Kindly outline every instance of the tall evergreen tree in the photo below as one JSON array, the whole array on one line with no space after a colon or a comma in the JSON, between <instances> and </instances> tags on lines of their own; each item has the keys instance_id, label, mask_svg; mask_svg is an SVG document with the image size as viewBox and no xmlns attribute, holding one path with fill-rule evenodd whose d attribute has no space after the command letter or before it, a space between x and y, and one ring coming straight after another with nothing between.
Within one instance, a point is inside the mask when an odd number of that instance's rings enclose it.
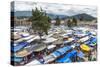
<instances>
[{"instance_id":1,"label":"tall evergreen tree","mask_svg":"<svg viewBox=\"0 0 100 67\"><path fill-rule=\"evenodd\" d=\"M40 40L43 33L48 34L48 30L50 27L50 22L49 17L45 14L47 13L43 11L42 8L39 10L37 8L34 10L32 10L32 15L30 19L32 23L32 29L36 32L37 32L40 37ZM48 22L48 20L49 20L49 21Z\"/></svg>"},{"instance_id":2,"label":"tall evergreen tree","mask_svg":"<svg viewBox=\"0 0 100 67\"><path fill-rule=\"evenodd\" d=\"M77 26L77 19L73 17L73 19L72 17L73 26Z\"/></svg>"},{"instance_id":3,"label":"tall evergreen tree","mask_svg":"<svg viewBox=\"0 0 100 67\"><path fill-rule=\"evenodd\" d=\"M56 20L55 18L56 21L55 25L58 26L59 26L61 21L59 17L57 16Z\"/></svg>"},{"instance_id":4,"label":"tall evergreen tree","mask_svg":"<svg viewBox=\"0 0 100 67\"><path fill-rule=\"evenodd\" d=\"M72 25L71 21L72 20L68 19L67 24L68 27L71 27Z\"/></svg>"}]
</instances>

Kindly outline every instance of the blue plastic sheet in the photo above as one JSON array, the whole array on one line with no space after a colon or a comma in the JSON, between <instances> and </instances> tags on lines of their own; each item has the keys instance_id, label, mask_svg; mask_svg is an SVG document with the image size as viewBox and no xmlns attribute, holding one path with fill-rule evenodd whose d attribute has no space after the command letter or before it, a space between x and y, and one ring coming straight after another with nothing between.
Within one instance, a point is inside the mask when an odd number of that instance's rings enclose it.
<instances>
[{"instance_id":1,"label":"blue plastic sheet","mask_svg":"<svg viewBox=\"0 0 100 67\"><path fill-rule=\"evenodd\" d=\"M70 58L64 57L65 58L56 60L57 63L68 63L72 62Z\"/></svg>"},{"instance_id":2,"label":"blue plastic sheet","mask_svg":"<svg viewBox=\"0 0 100 67\"><path fill-rule=\"evenodd\" d=\"M61 53L57 51L56 51L51 54L55 55L57 57L61 56Z\"/></svg>"},{"instance_id":3,"label":"blue plastic sheet","mask_svg":"<svg viewBox=\"0 0 100 67\"><path fill-rule=\"evenodd\" d=\"M57 50L58 51L62 54L66 53L66 52L72 48L73 47L67 46L64 47Z\"/></svg>"},{"instance_id":4,"label":"blue plastic sheet","mask_svg":"<svg viewBox=\"0 0 100 67\"><path fill-rule=\"evenodd\" d=\"M67 46L62 48L61 48L53 52L52 54L58 57L62 55L72 48L73 47Z\"/></svg>"},{"instance_id":5,"label":"blue plastic sheet","mask_svg":"<svg viewBox=\"0 0 100 67\"><path fill-rule=\"evenodd\" d=\"M64 57L57 60L56 61L56 62L63 63L67 62L71 62L70 58L76 56L77 52L78 51L74 50L70 52L64 56Z\"/></svg>"},{"instance_id":6,"label":"blue plastic sheet","mask_svg":"<svg viewBox=\"0 0 100 67\"><path fill-rule=\"evenodd\" d=\"M85 44L91 44L91 42L90 41L86 41Z\"/></svg>"},{"instance_id":7,"label":"blue plastic sheet","mask_svg":"<svg viewBox=\"0 0 100 67\"><path fill-rule=\"evenodd\" d=\"M81 51L78 53L77 54L78 57L83 58L84 57L84 53Z\"/></svg>"},{"instance_id":8,"label":"blue plastic sheet","mask_svg":"<svg viewBox=\"0 0 100 67\"><path fill-rule=\"evenodd\" d=\"M88 35L92 35L92 33L90 32L85 33Z\"/></svg>"},{"instance_id":9,"label":"blue plastic sheet","mask_svg":"<svg viewBox=\"0 0 100 67\"><path fill-rule=\"evenodd\" d=\"M14 46L10 49L15 52L19 50L29 44L28 42L23 42L19 44L20 45Z\"/></svg>"},{"instance_id":10,"label":"blue plastic sheet","mask_svg":"<svg viewBox=\"0 0 100 67\"><path fill-rule=\"evenodd\" d=\"M97 39L93 37L91 38L89 39L91 40L86 41L85 44L92 46L94 46L94 43L98 42L97 41Z\"/></svg>"},{"instance_id":11,"label":"blue plastic sheet","mask_svg":"<svg viewBox=\"0 0 100 67\"><path fill-rule=\"evenodd\" d=\"M11 61L17 62L21 62L23 59L24 58L18 57L13 57L12 56Z\"/></svg>"}]
</instances>

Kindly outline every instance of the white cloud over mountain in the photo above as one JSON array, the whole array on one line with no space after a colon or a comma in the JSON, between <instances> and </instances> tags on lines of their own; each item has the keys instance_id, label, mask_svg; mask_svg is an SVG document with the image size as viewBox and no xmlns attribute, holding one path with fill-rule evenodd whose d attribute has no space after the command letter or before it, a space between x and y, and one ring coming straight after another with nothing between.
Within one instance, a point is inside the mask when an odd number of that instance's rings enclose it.
<instances>
[{"instance_id":1,"label":"white cloud over mountain","mask_svg":"<svg viewBox=\"0 0 100 67\"><path fill-rule=\"evenodd\" d=\"M97 7L95 6L90 6L76 5L67 4L69 5L65 4L61 4L53 3L44 3L36 2L32 2L24 1L26 2L22 1L15 1L14 8L15 11L31 11L31 10L36 8L36 6L39 10L40 8L40 7L45 11L48 13L56 14L63 15L68 15L69 16L83 13L86 13L95 17L97 16Z\"/></svg>"}]
</instances>

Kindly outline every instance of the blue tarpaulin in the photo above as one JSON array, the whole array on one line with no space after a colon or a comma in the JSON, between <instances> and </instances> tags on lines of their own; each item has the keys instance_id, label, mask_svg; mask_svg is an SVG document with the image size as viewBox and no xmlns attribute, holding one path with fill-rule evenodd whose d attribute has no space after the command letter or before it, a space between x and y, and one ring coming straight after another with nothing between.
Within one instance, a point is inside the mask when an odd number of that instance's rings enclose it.
<instances>
[{"instance_id":1,"label":"blue tarpaulin","mask_svg":"<svg viewBox=\"0 0 100 67\"><path fill-rule=\"evenodd\" d=\"M97 39L96 38L92 38L89 44L87 45L93 46L96 44L93 44L97 42Z\"/></svg>"},{"instance_id":2,"label":"blue tarpaulin","mask_svg":"<svg viewBox=\"0 0 100 67\"><path fill-rule=\"evenodd\" d=\"M85 44L92 46L94 46L94 43L98 42L97 41L97 39L93 37L91 37L90 40L86 41Z\"/></svg>"},{"instance_id":3,"label":"blue tarpaulin","mask_svg":"<svg viewBox=\"0 0 100 67\"><path fill-rule=\"evenodd\" d=\"M58 57L62 55L72 48L73 47L67 46L62 48L61 48L53 52L52 54Z\"/></svg>"},{"instance_id":4,"label":"blue tarpaulin","mask_svg":"<svg viewBox=\"0 0 100 67\"><path fill-rule=\"evenodd\" d=\"M56 51L51 54L57 57L61 56L61 53L57 51Z\"/></svg>"},{"instance_id":5,"label":"blue tarpaulin","mask_svg":"<svg viewBox=\"0 0 100 67\"><path fill-rule=\"evenodd\" d=\"M97 40L97 39L93 37L89 39L91 40L89 41Z\"/></svg>"},{"instance_id":6,"label":"blue tarpaulin","mask_svg":"<svg viewBox=\"0 0 100 67\"><path fill-rule=\"evenodd\" d=\"M24 58L18 57L13 57L12 56L11 61L17 62L21 62L23 59Z\"/></svg>"},{"instance_id":7,"label":"blue tarpaulin","mask_svg":"<svg viewBox=\"0 0 100 67\"><path fill-rule=\"evenodd\" d=\"M74 40L79 40L79 38L75 37L74 36Z\"/></svg>"},{"instance_id":8,"label":"blue tarpaulin","mask_svg":"<svg viewBox=\"0 0 100 67\"><path fill-rule=\"evenodd\" d=\"M83 32L79 31L81 32L78 31L74 33L77 34L83 34Z\"/></svg>"},{"instance_id":9,"label":"blue tarpaulin","mask_svg":"<svg viewBox=\"0 0 100 67\"><path fill-rule=\"evenodd\" d=\"M56 60L57 63L68 63L72 62L70 58L64 57L64 58Z\"/></svg>"},{"instance_id":10,"label":"blue tarpaulin","mask_svg":"<svg viewBox=\"0 0 100 67\"><path fill-rule=\"evenodd\" d=\"M78 51L74 50L72 51L64 56L64 57L57 60L56 61L56 62L63 63L67 62L71 62L70 58L76 56L77 52Z\"/></svg>"},{"instance_id":11,"label":"blue tarpaulin","mask_svg":"<svg viewBox=\"0 0 100 67\"><path fill-rule=\"evenodd\" d=\"M62 43L67 44L69 43L69 41L65 41Z\"/></svg>"},{"instance_id":12,"label":"blue tarpaulin","mask_svg":"<svg viewBox=\"0 0 100 67\"><path fill-rule=\"evenodd\" d=\"M77 53L77 56L81 58L85 57L84 56L84 53L81 51Z\"/></svg>"},{"instance_id":13,"label":"blue tarpaulin","mask_svg":"<svg viewBox=\"0 0 100 67\"><path fill-rule=\"evenodd\" d=\"M19 44L20 45L14 46L10 49L15 52L19 50L28 44L30 43L27 42L23 42Z\"/></svg>"},{"instance_id":14,"label":"blue tarpaulin","mask_svg":"<svg viewBox=\"0 0 100 67\"><path fill-rule=\"evenodd\" d=\"M90 41L86 41L85 44L90 44L91 42Z\"/></svg>"},{"instance_id":15,"label":"blue tarpaulin","mask_svg":"<svg viewBox=\"0 0 100 67\"><path fill-rule=\"evenodd\" d=\"M85 33L88 35L92 35L92 33L90 32Z\"/></svg>"},{"instance_id":16,"label":"blue tarpaulin","mask_svg":"<svg viewBox=\"0 0 100 67\"><path fill-rule=\"evenodd\" d=\"M73 47L67 46L64 47L57 50L58 51L62 54L66 53L66 52L72 48Z\"/></svg>"},{"instance_id":17,"label":"blue tarpaulin","mask_svg":"<svg viewBox=\"0 0 100 67\"><path fill-rule=\"evenodd\" d=\"M97 40L95 37L92 41L92 42L96 42Z\"/></svg>"}]
</instances>

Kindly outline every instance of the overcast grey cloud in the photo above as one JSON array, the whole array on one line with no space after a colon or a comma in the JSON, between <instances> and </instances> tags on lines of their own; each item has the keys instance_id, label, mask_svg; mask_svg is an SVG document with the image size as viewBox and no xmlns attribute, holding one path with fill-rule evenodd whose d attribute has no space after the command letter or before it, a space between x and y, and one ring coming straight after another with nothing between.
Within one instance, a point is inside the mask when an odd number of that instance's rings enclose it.
<instances>
[{"instance_id":1,"label":"overcast grey cloud","mask_svg":"<svg viewBox=\"0 0 100 67\"><path fill-rule=\"evenodd\" d=\"M14 8L15 11L31 11L31 10L36 8L36 6L39 10L41 8L48 13L56 14L63 15L68 15L69 16L83 13L86 13L95 17L97 16L97 7L96 6L92 6L78 5L64 4L50 3L45 3L35 2L21 1L15 1Z\"/></svg>"}]
</instances>

